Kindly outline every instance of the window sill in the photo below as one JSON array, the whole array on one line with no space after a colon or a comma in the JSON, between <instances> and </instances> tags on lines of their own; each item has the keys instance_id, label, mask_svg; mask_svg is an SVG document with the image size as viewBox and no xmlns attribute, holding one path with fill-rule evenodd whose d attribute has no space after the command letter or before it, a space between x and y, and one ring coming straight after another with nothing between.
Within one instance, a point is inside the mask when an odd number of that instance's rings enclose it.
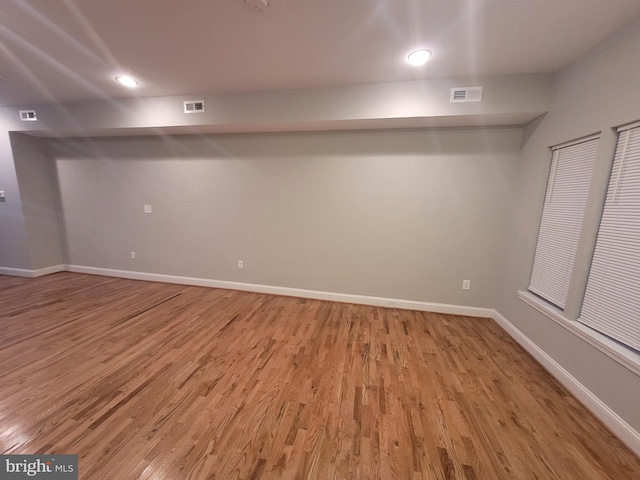
<instances>
[{"instance_id":1,"label":"window sill","mask_svg":"<svg viewBox=\"0 0 640 480\"><path fill-rule=\"evenodd\" d=\"M640 376L640 354L619 344L613 340L586 326L577 321L565 318L560 310L543 301L543 300L528 292L522 291L518 291L518 297L524 302L572 333L574 334L634 373Z\"/></svg>"}]
</instances>

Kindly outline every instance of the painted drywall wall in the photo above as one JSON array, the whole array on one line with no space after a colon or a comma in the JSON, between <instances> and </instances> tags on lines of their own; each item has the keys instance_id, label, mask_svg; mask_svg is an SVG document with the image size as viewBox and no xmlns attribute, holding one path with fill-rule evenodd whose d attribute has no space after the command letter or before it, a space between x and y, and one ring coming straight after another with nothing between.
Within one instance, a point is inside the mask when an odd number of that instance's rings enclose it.
<instances>
[{"instance_id":1,"label":"painted drywall wall","mask_svg":"<svg viewBox=\"0 0 640 480\"><path fill-rule=\"evenodd\" d=\"M12 121L11 130L47 136L149 135L159 133L217 133L337 130L371 128L495 125L521 125L547 111L550 103L551 74L531 74L465 78L437 79L366 85L339 86L290 90L143 98L86 102L61 105L42 105L0 108L0 114ZM482 103L450 103L450 90L454 87L465 87L479 85L484 86ZM184 114L183 100L204 100L206 107L204 113ZM38 122L18 122L18 111L23 108L36 109Z\"/></svg>"},{"instance_id":2,"label":"painted drywall wall","mask_svg":"<svg viewBox=\"0 0 640 480\"><path fill-rule=\"evenodd\" d=\"M150 135L296 131L327 131L419 127L521 125L547 111L550 103L551 74L536 74L465 78L437 79L370 85L339 86L293 90L147 98L96 101L61 105L30 105L0 108L0 132L22 133L37 137L102 136L127 135L135 136ZM47 253L47 247L27 240L27 226L31 232L42 222L42 217L24 218L37 210L23 210L16 175L13 154L7 136L0 140L0 184L5 183L8 196L0 211L0 268L17 267L29 270L33 265L42 265L45 260L55 261L54 247ZM483 102L479 103L450 104L449 97L450 88L478 85L484 86ZM184 114L182 102L189 99L202 99L206 101L206 112L199 114ZM19 110L36 109L37 121L20 121ZM40 179L49 176L45 165L39 165L43 170L35 173ZM32 161L30 168L39 168Z\"/></svg>"},{"instance_id":3,"label":"painted drywall wall","mask_svg":"<svg viewBox=\"0 0 640 480\"><path fill-rule=\"evenodd\" d=\"M518 299L516 290L526 290L528 286L551 157L550 146L601 131L600 148L576 265L577 279L572 283L567 314L573 317L578 315L581 293L587 273L616 140L614 127L640 119L640 84L638 80L638 66L640 62L640 22L636 21L557 74L555 80L551 112L524 128L523 143L517 171L517 194L509 230L509 240L497 309L503 315L636 430L640 432L640 410L636 401L640 396L640 378Z\"/></svg>"},{"instance_id":4,"label":"painted drywall wall","mask_svg":"<svg viewBox=\"0 0 640 480\"><path fill-rule=\"evenodd\" d=\"M5 198L0 200L0 269L21 269L28 270L32 268L26 245L26 230L20 194L8 131L0 132L0 190L5 191ZM0 270L0 273L10 273L6 270ZM0 124L3 120L0 116Z\"/></svg>"},{"instance_id":5,"label":"painted drywall wall","mask_svg":"<svg viewBox=\"0 0 640 480\"><path fill-rule=\"evenodd\" d=\"M497 277L503 250L508 207L511 203L515 168L521 139L521 128L467 129L204 136L142 137L49 140L59 179L66 240L70 264L412 300L489 307L495 304ZM471 279L471 290L462 291L462 279ZM142 211L145 204L153 206L152 215ZM244 269L237 269L237 260L244 260Z\"/></svg>"},{"instance_id":6,"label":"painted drywall wall","mask_svg":"<svg viewBox=\"0 0 640 480\"><path fill-rule=\"evenodd\" d=\"M47 154L45 140L31 137L17 133L11 133L10 136L18 183L20 188L22 206L24 215L31 269L36 270L64 263L61 237L59 229L58 207L59 203L57 184L54 165Z\"/></svg>"}]
</instances>

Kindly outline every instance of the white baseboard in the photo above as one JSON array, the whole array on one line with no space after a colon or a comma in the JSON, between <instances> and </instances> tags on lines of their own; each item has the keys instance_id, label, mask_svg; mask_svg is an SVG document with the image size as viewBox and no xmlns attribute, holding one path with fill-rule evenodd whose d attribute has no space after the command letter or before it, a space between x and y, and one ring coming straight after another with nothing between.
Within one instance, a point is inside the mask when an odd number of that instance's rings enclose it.
<instances>
[{"instance_id":1,"label":"white baseboard","mask_svg":"<svg viewBox=\"0 0 640 480\"><path fill-rule=\"evenodd\" d=\"M66 265L60 264L62 265L57 265L44 268L32 271L34 272L34 277L38 277L42 276L56 273L64 271L66 271Z\"/></svg>"},{"instance_id":2,"label":"white baseboard","mask_svg":"<svg viewBox=\"0 0 640 480\"><path fill-rule=\"evenodd\" d=\"M502 315L494 310L493 319L518 343L529 353L552 375L563 385L598 418L625 444L637 455L640 456L640 433L634 429L566 370Z\"/></svg>"},{"instance_id":3,"label":"white baseboard","mask_svg":"<svg viewBox=\"0 0 640 480\"><path fill-rule=\"evenodd\" d=\"M0 274L14 276L30 278L34 278L58 272L65 271L66 267L62 264L35 270L27 269L4 267L0 267Z\"/></svg>"},{"instance_id":4,"label":"white baseboard","mask_svg":"<svg viewBox=\"0 0 640 480\"><path fill-rule=\"evenodd\" d=\"M0 267L0 274L4 275L15 276L21 277L34 278L34 271L32 270L16 268L6 267Z\"/></svg>"},{"instance_id":5,"label":"white baseboard","mask_svg":"<svg viewBox=\"0 0 640 480\"><path fill-rule=\"evenodd\" d=\"M492 318L495 311L494 309L415 301L372 296L358 295L276 286L228 281L140 272L74 265L67 265L66 270L73 272L117 277L138 280L218 288L297 297L376 306L424 311L479 317Z\"/></svg>"}]
</instances>

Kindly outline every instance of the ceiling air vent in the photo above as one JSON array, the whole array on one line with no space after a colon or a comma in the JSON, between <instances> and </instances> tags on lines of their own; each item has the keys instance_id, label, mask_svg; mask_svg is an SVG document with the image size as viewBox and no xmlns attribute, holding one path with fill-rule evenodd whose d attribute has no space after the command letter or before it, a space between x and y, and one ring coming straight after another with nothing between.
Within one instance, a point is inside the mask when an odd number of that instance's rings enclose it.
<instances>
[{"instance_id":1,"label":"ceiling air vent","mask_svg":"<svg viewBox=\"0 0 640 480\"><path fill-rule=\"evenodd\" d=\"M471 102L482 102L482 96L483 86L475 86L473 87L468 87L452 88L450 96L450 103Z\"/></svg>"},{"instance_id":2,"label":"ceiling air vent","mask_svg":"<svg viewBox=\"0 0 640 480\"><path fill-rule=\"evenodd\" d=\"M20 110L19 112L21 122L22 121L37 121L36 111L34 110Z\"/></svg>"},{"instance_id":3,"label":"ceiling air vent","mask_svg":"<svg viewBox=\"0 0 640 480\"><path fill-rule=\"evenodd\" d=\"M201 113L205 112L205 107L204 100L194 100L190 101L183 101L184 109L184 113Z\"/></svg>"}]
</instances>

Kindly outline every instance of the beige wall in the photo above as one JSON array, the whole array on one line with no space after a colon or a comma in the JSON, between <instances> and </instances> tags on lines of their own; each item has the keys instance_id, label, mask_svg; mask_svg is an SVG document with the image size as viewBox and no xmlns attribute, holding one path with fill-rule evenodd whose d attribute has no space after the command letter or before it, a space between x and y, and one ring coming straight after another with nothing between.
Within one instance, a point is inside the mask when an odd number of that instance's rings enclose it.
<instances>
[{"instance_id":1,"label":"beige wall","mask_svg":"<svg viewBox=\"0 0 640 480\"><path fill-rule=\"evenodd\" d=\"M551 157L550 146L597 132L602 132L594 184L592 189L576 266L577 277L571 286L568 314L574 317L578 314L582 292L591 256L617 135L612 127L640 119L640 83L638 79L638 67L640 63L640 22L636 21L576 62L557 74L551 111L545 117L530 123L524 130L522 148L517 171L517 194L509 230L509 241L497 310L635 429L640 432L640 410L637 405L640 394L640 378L518 299L516 290L526 290L528 286Z\"/></svg>"},{"instance_id":2,"label":"beige wall","mask_svg":"<svg viewBox=\"0 0 640 480\"><path fill-rule=\"evenodd\" d=\"M330 133L114 138L50 141L59 179L70 264L186 276L490 308L496 302L496 289L521 137L520 128L489 128ZM472 290L461 290L462 279L471 279ZM152 204L154 214L144 215L143 204ZM245 261L245 269L237 269L237 259ZM131 260L129 251L136 251L137 259Z\"/></svg>"}]
</instances>

